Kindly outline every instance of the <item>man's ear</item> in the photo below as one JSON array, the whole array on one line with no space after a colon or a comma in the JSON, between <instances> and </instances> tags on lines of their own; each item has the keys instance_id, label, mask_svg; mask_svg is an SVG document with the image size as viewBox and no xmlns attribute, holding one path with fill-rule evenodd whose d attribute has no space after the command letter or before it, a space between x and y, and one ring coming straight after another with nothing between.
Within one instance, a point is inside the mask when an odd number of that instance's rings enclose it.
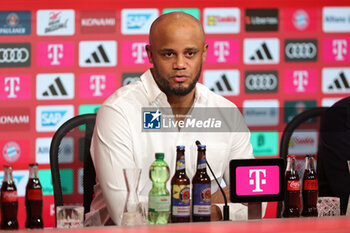
<instances>
[{"instance_id":1,"label":"man's ear","mask_svg":"<svg viewBox=\"0 0 350 233\"><path fill-rule=\"evenodd\" d=\"M202 62L204 63L206 60L208 49L209 46L206 42L204 45L202 57Z\"/></svg>"},{"instance_id":2,"label":"man's ear","mask_svg":"<svg viewBox=\"0 0 350 233\"><path fill-rule=\"evenodd\" d=\"M152 54L151 50L151 46L150 45L146 45L145 47L149 61L150 64L153 64Z\"/></svg>"}]
</instances>

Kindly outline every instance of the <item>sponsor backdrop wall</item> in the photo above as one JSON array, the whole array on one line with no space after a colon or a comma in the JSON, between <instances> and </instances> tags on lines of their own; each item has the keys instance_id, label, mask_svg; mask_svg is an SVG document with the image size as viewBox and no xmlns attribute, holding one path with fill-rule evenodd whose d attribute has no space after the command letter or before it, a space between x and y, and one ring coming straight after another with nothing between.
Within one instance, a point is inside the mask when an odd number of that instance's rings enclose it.
<instances>
[{"instance_id":1,"label":"sponsor backdrop wall","mask_svg":"<svg viewBox=\"0 0 350 233\"><path fill-rule=\"evenodd\" d=\"M49 147L52 135L61 124L75 115L96 112L103 100L120 87L137 80L140 74L150 67L145 49L148 39L148 30L153 20L161 14L177 10L184 11L200 19L204 26L209 50L200 81L209 88L244 108L243 113L251 131L255 157L278 157L278 147L283 127L295 114L307 108L317 106L328 106L350 93L350 7L349 1L298 1L206 1L115 1L109 0L61 1L53 2L13 0L0 8L0 163L13 165L19 196L19 216L21 229L25 218L24 205L24 190L28 177L28 163L39 162L40 176L44 189L44 214L45 228L54 226L53 194L49 168ZM294 138L293 144L301 144L304 151L312 153L316 150L317 132L301 133ZM81 181L72 189L77 196ZM4 175L0 171L0 182ZM70 180L78 180L77 176Z\"/></svg>"}]
</instances>

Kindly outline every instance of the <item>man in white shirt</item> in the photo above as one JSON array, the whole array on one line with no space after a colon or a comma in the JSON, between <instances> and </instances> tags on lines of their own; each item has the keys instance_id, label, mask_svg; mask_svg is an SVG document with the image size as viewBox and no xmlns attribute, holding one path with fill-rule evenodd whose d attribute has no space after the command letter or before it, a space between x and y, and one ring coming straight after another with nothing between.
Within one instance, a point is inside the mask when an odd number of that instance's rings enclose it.
<instances>
[{"instance_id":1,"label":"man in white shirt","mask_svg":"<svg viewBox=\"0 0 350 233\"><path fill-rule=\"evenodd\" d=\"M214 93L201 84L197 83L201 73L202 64L206 58L208 47L204 40L204 33L201 23L196 19L188 14L176 12L161 16L151 25L149 43L146 47L150 63L154 66L142 75L139 80L119 89L106 100L98 111L95 129L92 140L91 153L96 171L96 179L95 194L90 211L86 216L86 225L105 225L111 222L120 225L125 202L126 188L122 169L133 167L142 168L138 191L140 202L147 202L147 197L152 185L149 176L149 167L155 159L154 154L158 152L164 152L166 161L170 168L170 178L174 175L176 156L176 145L185 145L186 171L191 180L196 170L197 156L195 141L198 140L207 146L207 159L219 181L223 179L228 183L229 179L229 163L231 159L253 158L249 131L242 116L233 103ZM150 132L143 130L143 111L144 107L161 108L168 108L177 121L184 120L187 113L195 108L216 109L227 108L235 110L229 117L219 110L216 114L231 125L229 132L211 132L210 130L199 132L186 131L179 126L175 132L154 131ZM230 204L230 218L234 220L247 218L247 208L241 204ZM212 175L208 172L212 182L212 203L219 199L221 194L215 193L218 189ZM212 209L212 219L219 219L221 215L220 209L213 204ZM166 184L170 191L170 181Z\"/></svg>"}]
</instances>

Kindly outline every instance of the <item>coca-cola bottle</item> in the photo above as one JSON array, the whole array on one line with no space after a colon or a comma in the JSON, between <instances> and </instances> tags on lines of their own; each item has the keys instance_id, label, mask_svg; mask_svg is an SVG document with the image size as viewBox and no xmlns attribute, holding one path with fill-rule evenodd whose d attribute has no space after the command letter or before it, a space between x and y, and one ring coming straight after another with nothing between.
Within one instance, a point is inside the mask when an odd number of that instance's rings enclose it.
<instances>
[{"instance_id":1,"label":"coca-cola bottle","mask_svg":"<svg viewBox=\"0 0 350 233\"><path fill-rule=\"evenodd\" d=\"M293 217L300 217L300 207L301 203L300 196L300 182L298 173L296 169L295 155L288 155L287 162L287 167L285 173L285 185L286 189L285 192L284 209L282 215L282 216L286 218Z\"/></svg>"},{"instance_id":2,"label":"coca-cola bottle","mask_svg":"<svg viewBox=\"0 0 350 233\"><path fill-rule=\"evenodd\" d=\"M43 208L42 189L38 176L38 164L36 163L34 164L30 164L29 167L29 179L26 188L25 202L27 218L26 219L25 227L30 229L37 228L43 228L42 209Z\"/></svg>"},{"instance_id":3,"label":"coca-cola bottle","mask_svg":"<svg viewBox=\"0 0 350 233\"><path fill-rule=\"evenodd\" d=\"M303 208L301 216L307 217L318 216L317 208L318 190L318 182L316 172L314 166L314 159L313 155L307 155L305 158L305 168L303 177L302 192Z\"/></svg>"},{"instance_id":4,"label":"coca-cola bottle","mask_svg":"<svg viewBox=\"0 0 350 233\"><path fill-rule=\"evenodd\" d=\"M17 189L13 179L12 172L12 167L10 166L4 165L4 177L1 188L1 229L4 230L14 230L18 229L17 213L18 209L18 204Z\"/></svg>"}]
</instances>

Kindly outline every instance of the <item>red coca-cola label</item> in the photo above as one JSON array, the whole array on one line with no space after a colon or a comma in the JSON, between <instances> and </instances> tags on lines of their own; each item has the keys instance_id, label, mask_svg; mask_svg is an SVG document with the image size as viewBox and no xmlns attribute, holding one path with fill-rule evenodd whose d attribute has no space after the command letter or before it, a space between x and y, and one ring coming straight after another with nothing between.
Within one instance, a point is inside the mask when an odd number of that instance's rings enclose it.
<instances>
[{"instance_id":1,"label":"red coca-cola label","mask_svg":"<svg viewBox=\"0 0 350 233\"><path fill-rule=\"evenodd\" d=\"M18 200L17 193L16 189L15 191L2 191L1 194L1 202L17 202Z\"/></svg>"},{"instance_id":2,"label":"red coca-cola label","mask_svg":"<svg viewBox=\"0 0 350 233\"><path fill-rule=\"evenodd\" d=\"M26 199L29 200L42 200L42 190L40 189L28 189L27 192Z\"/></svg>"},{"instance_id":3,"label":"red coca-cola label","mask_svg":"<svg viewBox=\"0 0 350 233\"><path fill-rule=\"evenodd\" d=\"M318 181L316 180L304 180L304 190L318 190Z\"/></svg>"},{"instance_id":4,"label":"red coca-cola label","mask_svg":"<svg viewBox=\"0 0 350 233\"><path fill-rule=\"evenodd\" d=\"M288 180L287 185L287 190L290 191L300 191L300 184L299 180Z\"/></svg>"}]
</instances>

